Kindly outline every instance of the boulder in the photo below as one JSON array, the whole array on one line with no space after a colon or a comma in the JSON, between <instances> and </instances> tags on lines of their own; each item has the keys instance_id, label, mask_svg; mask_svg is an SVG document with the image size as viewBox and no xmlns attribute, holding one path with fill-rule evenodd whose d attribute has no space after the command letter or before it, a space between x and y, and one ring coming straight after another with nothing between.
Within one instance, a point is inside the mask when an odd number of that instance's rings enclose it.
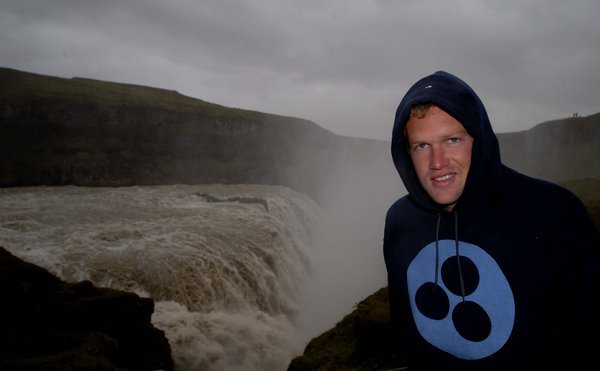
<instances>
[{"instance_id":1,"label":"boulder","mask_svg":"<svg viewBox=\"0 0 600 371\"><path fill-rule=\"evenodd\" d=\"M18 258L0 246L0 289L3 294L3 302L0 308L0 327L2 331L0 338L0 369L15 370L174 370L170 346L164 332L151 325L151 316L154 310L154 300L131 293L107 288L98 288L88 281L72 283L63 281L42 268Z\"/></svg>"}]
</instances>

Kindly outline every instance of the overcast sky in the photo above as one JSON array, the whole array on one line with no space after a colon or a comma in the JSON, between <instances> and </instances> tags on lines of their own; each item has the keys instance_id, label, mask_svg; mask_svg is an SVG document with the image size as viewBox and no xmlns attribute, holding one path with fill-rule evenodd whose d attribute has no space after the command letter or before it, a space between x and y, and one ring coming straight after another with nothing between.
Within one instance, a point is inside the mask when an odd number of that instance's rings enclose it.
<instances>
[{"instance_id":1,"label":"overcast sky","mask_svg":"<svg viewBox=\"0 0 600 371\"><path fill-rule=\"evenodd\" d=\"M396 106L410 85L420 78L441 69L456 74L472 86L485 103L496 132L525 130L541 122L570 116L576 112L584 116L600 111L600 1L590 0L255 0L0 0L0 66L62 77L83 77L172 89L186 95L222 105L304 118L341 135L389 140Z\"/></svg>"}]
</instances>

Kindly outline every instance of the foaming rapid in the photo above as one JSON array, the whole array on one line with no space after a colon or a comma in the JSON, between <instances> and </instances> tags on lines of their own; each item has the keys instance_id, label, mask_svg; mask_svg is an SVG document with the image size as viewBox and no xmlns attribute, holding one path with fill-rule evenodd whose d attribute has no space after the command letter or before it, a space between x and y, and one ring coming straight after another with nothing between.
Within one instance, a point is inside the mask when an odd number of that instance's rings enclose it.
<instances>
[{"instance_id":1,"label":"foaming rapid","mask_svg":"<svg viewBox=\"0 0 600 371\"><path fill-rule=\"evenodd\" d=\"M209 185L193 186L175 185L170 186L103 188L69 187L29 187L0 189L0 245L23 259L43 267L66 281L92 280L96 285L131 291L154 299L156 303L152 323L164 331L171 345L177 370L285 370L292 358L302 352L305 341L298 328L302 291L311 272L311 254L323 215L318 206L308 197L283 187L251 185Z\"/></svg>"}]
</instances>

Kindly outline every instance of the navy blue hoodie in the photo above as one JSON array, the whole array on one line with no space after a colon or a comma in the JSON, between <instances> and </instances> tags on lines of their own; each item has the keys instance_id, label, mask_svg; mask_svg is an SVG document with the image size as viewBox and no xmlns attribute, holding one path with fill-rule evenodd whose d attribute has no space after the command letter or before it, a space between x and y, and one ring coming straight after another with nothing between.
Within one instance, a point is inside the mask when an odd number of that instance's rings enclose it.
<instances>
[{"instance_id":1,"label":"navy blue hoodie","mask_svg":"<svg viewBox=\"0 0 600 371\"><path fill-rule=\"evenodd\" d=\"M393 160L408 193L393 204L387 212L384 236L384 256L387 269L391 316L398 342L397 348L406 358L410 370L504 370L550 363L556 366L577 364L581 361L591 361L600 348L600 237L585 207L573 193L555 184L523 175L502 164L498 141L481 100L464 81L446 72L439 71L420 80L410 88L400 103L395 116L391 147ZM461 123L473 138L471 163L464 191L450 213L429 196L419 182L409 154L404 130L412 107L420 103L434 103Z\"/></svg>"}]
</instances>

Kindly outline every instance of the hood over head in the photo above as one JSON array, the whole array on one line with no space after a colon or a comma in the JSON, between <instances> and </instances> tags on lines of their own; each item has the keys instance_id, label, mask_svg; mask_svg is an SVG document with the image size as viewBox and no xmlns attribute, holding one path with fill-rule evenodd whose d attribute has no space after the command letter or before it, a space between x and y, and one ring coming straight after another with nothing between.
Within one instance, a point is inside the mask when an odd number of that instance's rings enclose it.
<instances>
[{"instance_id":1,"label":"hood over head","mask_svg":"<svg viewBox=\"0 0 600 371\"><path fill-rule=\"evenodd\" d=\"M453 210L467 210L483 206L481 199L489 195L495 189L501 166L499 143L490 123L486 110L480 99L470 86L456 76L443 71L438 71L433 74L425 77L416 82L407 92L397 108L392 135L391 150L394 163L409 194L410 199L420 207L431 212L440 212L444 206L437 203L429 196L419 182L408 151L408 143L405 134L405 127L410 115L410 110L414 105L426 103L433 103L460 122L474 139L473 143L471 163L464 191Z\"/></svg>"}]
</instances>

